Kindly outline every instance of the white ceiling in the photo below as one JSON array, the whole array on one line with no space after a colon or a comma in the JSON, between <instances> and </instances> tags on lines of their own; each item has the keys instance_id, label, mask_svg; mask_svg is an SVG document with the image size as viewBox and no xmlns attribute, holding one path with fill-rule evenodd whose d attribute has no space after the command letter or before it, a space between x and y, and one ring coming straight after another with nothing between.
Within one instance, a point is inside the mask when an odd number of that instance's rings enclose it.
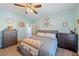
<instances>
[{"instance_id":1,"label":"white ceiling","mask_svg":"<svg viewBox=\"0 0 79 59\"><path fill-rule=\"evenodd\" d=\"M14 13L15 13L26 16L27 18L32 19L38 19L46 15L50 15L54 13L66 10L73 8L75 8L77 4L73 3L41 3L42 7L37 10L38 14L26 14L25 11L26 13L26 9L21 7L16 6L11 3L12 4L8 3L10 4L6 3L2 4L4 3L0 3L0 10L10 11Z\"/></svg>"}]
</instances>

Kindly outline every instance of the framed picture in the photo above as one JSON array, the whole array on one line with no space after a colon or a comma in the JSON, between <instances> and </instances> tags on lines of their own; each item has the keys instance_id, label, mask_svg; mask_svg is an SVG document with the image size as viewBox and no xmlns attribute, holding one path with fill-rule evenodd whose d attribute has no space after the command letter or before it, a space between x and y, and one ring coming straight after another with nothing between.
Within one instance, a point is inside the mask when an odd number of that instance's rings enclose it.
<instances>
[{"instance_id":1,"label":"framed picture","mask_svg":"<svg viewBox=\"0 0 79 59\"><path fill-rule=\"evenodd\" d=\"M68 22L63 22L63 26L66 27L68 27Z\"/></svg>"},{"instance_id":2,"label":"framed picture","mask_svg":"<svg viewBox=\"0 0 79 59\"><path fill-rule=\"evenodd\" d=\"M25 27L25 22L19 22L18 26L21 27Z\"/></svg>"}]
</instances>

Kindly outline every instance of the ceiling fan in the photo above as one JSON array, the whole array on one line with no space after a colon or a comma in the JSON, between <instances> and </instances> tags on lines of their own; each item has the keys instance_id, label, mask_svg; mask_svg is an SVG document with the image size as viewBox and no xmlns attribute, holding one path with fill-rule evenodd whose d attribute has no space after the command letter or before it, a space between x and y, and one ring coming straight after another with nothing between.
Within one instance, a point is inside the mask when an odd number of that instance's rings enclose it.
<instances>
[{"instance_id":1,"label":"ceiling fan","mask_svg":"<svg viewBox=\"0 0 79 59\"><path fill-rule=\"evenodd\" d=\"M39 13L35 10L38 8L43 7L41 6L43 5L39 4L27 3L24 4L26 5L19 4L15 4L13 5L18 6L26 8L26 13L29 14L27 13L32 12L36 14L37 14Z\"/></svg>"}]
</instances>

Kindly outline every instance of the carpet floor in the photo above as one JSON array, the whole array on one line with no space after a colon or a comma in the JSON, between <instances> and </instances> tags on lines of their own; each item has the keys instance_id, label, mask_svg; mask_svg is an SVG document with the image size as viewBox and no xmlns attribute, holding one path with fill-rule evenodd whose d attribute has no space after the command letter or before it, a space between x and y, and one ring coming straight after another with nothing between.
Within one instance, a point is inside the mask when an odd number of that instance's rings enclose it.
<instances>
[{"instance_id":1,"label":"carpet floor","mask_svg":"<svg viewBox=\"0 0 79 59\"><path fill-rule=\"evenodd\" d=\"M21 54L17 49L17 45L13 45L13 46L3 49L0 49L0 56L23 56ZM58 48L57 51L56 56L78 56L78 54L68 50L60 48Z\"/></svg>"}]
</instances>

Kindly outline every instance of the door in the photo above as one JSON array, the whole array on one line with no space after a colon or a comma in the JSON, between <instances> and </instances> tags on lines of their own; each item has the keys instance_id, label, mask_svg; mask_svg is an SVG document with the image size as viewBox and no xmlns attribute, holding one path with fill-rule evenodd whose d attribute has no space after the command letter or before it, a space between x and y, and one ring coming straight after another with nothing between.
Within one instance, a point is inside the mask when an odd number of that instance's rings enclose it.
<instances>
[{"instance_id":1,"label":"door","mask_svg":"<svg viewBox=\"0 0 79 59\"><path fill-rule=\"evenodd\" d=\"M32 37L32 25L28 24L26 26L26 37Z\"/></svg>"}]
</instances>

